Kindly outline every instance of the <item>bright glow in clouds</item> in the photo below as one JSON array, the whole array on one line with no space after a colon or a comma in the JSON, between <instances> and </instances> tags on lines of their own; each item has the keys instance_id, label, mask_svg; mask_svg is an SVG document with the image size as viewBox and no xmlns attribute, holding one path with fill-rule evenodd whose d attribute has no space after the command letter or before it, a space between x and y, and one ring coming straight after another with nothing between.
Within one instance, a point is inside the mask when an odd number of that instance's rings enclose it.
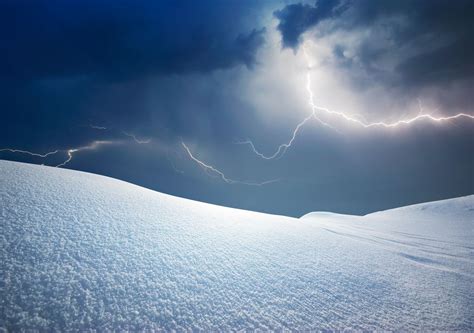
<instances>
[{"instance_id":1,"label":"bright glow in clouds","mask_svg":"<svg viewBox=\"0 0 474 333\"><path fill-rule=\"evenodd\" d=\"M316 105L314 101L314 94L312 88L311 70L313 66L305 44L302 48L307 67L306 80L306 89L308 97L308 103L311 108L311 113L300 122L296 126L293 131L290 140L284 143L280 144L273 154L266 155L256 149L255 144L250 140L236 142L236 144L247 144L255 154L261 158L269 160L282 157L289 147L291 147L300 129L308 122L313 119L328 127L334 129L334 127L321 119L318 116L324 113L328 115L333 115L339 117L343 120L353 123L365 129L373 127L392 128L404 125L409 125L415 122L426 120L434 122L443 122L460 118L474 119L474 116L466 113L460 113L450 116L436 116L432 114L424 112L419 101L420 113L412 117L408 117L392 122L383 121L369 122L364 121L353 115L338 111L331 110L325 107Z\"/></svg>"},{"instance_id":2,"label":"bright glow in clouds","mask_svg":"<svg viewBox=\"0 0 474 333\"><path fill-rule=\"evenodd\" d=\"M218 176L225 182L229 184L240 184L254 186L261 186L279 181L279 179L275 179L262 182L256 182L240 181L231 179L225 176L225 174L211 165L205 163L194 156L188 147L183 141L181 144L187 153L189 157L207 172L209 171Z\"/></svg>"}]
</instances>

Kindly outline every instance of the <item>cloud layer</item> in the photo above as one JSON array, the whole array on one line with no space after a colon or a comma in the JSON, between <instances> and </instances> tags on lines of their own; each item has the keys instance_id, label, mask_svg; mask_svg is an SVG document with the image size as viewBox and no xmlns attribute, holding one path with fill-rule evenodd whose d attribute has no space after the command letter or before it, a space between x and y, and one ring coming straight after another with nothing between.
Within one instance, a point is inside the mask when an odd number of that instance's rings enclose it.
<instances>
[{"instance_id":1,"label":"cloud layer","mask_svg":"<svg viewBox=\"0 0 474 333\"><path fill-rule=\"evenodd\" d=\"M474 2L467 0L461 0L448 3L442 0L426 1L404 1L376 2L367 0L351 1L316 1L315 5L301 4L288 5L273 14L279 20L278 29L281 33L283 46L297 50L305 33L315 38L317 43L331 39L332 55L331 60L337 67L346 69L346 73L352 76L359 86L383 84L388 89L396 89L418 93L424 89L445 90L446 86L456 85L457 94L461 92L465 106L470 98L467 87L472 86L474 74L474 40L470 28L474 14Z\"/></svg>"}]
</instances>

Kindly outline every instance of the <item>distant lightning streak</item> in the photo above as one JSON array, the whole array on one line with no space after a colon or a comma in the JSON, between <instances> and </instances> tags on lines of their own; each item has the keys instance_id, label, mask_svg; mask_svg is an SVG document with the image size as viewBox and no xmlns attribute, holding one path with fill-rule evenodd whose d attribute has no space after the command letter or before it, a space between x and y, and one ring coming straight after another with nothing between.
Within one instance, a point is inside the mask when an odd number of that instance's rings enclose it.
<instances>
[{"instance_id":1,"label":"distant lightning streak","mask_svg":"<svg viewBox=\"0 0 474 333\"><path fill-rule=\"evenodd\" d=\"M68 164L72 160L75 153L80 152L86 150L92 150L96 149L100 146L105 145L118 144L122 142L118 141L105 141L95 140L91 144L84 146L78 147L65 150L56 150L43 154L36 153L24 150L15 149L7 148L0 149L0 152L6 152L26 154L32 156L36 157L47 158L48 156L56 154L60 152L65 152L67 155L67 159L61 163L55 166L58 167L62 167Z\"/></svg>"},{"instance_id":2,"label":"distant lightning streak","mask_svg":"<svg viewBox=\"0 0 474 333\"><path fill-rule=\"evenodd\" d=\"M45 158L51 155L53 155L59 152L58 150L53 151L42 154L31 152L29 151L16 149L4 148L5 149L0 149L0 152L4 152L19 153L26 154L32 156L38 157Z\"/></svg>"},{"instance_id":3,"label":"distant lightning streak","mask_svg":"<svg viewBox=\"0 0 474 333\"><path fill-rule=\"evenodd\" d=\"M474 119L474 115L464 113L460 113L450 116L436 116L424 112L420 100L418 100L419 108L419 114L411 118L403 119L393 122L386 122L382 121L374 122L366 122L346 113L338 111L334 111L327 108L315 105L314 96L311 86L312 86L310 73L312 67L309 55L308 54L305 45L303 45L303 53L306 60L308 71L306 75L306 90L308 94L308 102L311 108L311 113L299 123L296 126L289 141L279 145L275 152L270 155L266 155L257 150L253 142L248 140L235 143L248 145L255 154L261 158L268 160L271 160L277 158L281 158L292 145L299 131L306 123L312 119L316 120L325 126L335 129L335 128L322 120L317 116L321 112L337 116L345 120L356 124L364 128L380 127L387 128L392 128L404 125L408 125L417 121L426 120L434 122L442 122L462 118Z\"/></svg>"},{"instance_id":4,"label":"distant lightning streak","mask_svg":"<svg viewBox=\"0 0 474 333\"><path fill-rule=\"evenodd\" d=\"M231 184L236 182L232 180L227 178L222 172L214 168L213 166L206 164L200 160L195 157L194 156L190 150L184 142L180 142L188 154L191 159L193 160L206 170L210 170L221 177L224 182Z\"/></svg>"},{"instance_id":5,"label":"distant lightning streak","mask_svg":"<svg viewBox=\"0 0 474 333\"><path fill-rule=\"evenodd\" d=\"M177 167L170 155L169 150L170 149L168 149L166 154L167 158L170 163L172 167L175 172L180 174L184 174L184 171L178 168ZM174 152L176 154L177 154L175 150Z\"/></svg>"},{"instance_id":6,"label":"distant lightning streak","mask_svg":"<svg viewBox=\"0 0 474 333\"><path fill-rule=\"evenodd\" d=\"M119 141L103 141L97 140L86 146L79 147L66 150L66 151L68 158L63 162L55 166L57 167L61 167L65 166L73 159L73 155L78 152L80 152L86 150L94 150L103 145L119 144Z\"/></svg>"},{"instance_id":7,"label":"distant lightning streak","mask_svg":"<svg viewBox=\"0 0 474 333\"><path fill-rule=\"evenodd\" d=\"M279 179L275 179L262 182L259 183L255 182L240 181L231 179L226 177L224 173L212 166L207 164L195 157L185 143L181 142L182 145L185 150L190 158L206 171L206 173L210 172L216 175L220 178L226 183L231 184L241 184L253 186L261 186L279 181Z\"/></svg>"},{"instance_id":8,"label":"distant lightning streak","mask_svg":"<svg viewBox=\"0 0 474 333\"><path fill-rule=\"evenodd\" d=\"M100 130L106 130L107 128L102 126L90 125L89 126L90 128Z\"/></svg>"},{"instance_id":9,"label":"distant lightning streak","mask_svg":"<svg viewBox=\"0 0 474 333\"><path fill-rule=\"evenodd\" d=\"M97 140L87 145L73 148L69 149L56 150L42 154L24 150L17 149L7 148L0 149L0 152L6 152L26 154L31 156L45 158L52 155L62 152L66 153L67 157L64 161L54 167L63 167L70 163L76 153L87 150L94 150L104 145L120 144L124 142L117 140ZM136 143L141 144L146 144L152 141L151 139L143 140L139 140L135 135L125 132L121 132L125 135L132 138ZM90 127L94 129L105 130L105 127L90 125Z\"/></svg>"},{"instance_id":10,"label":"distant lightning streak","mask_svg":"<svg viewBox=\"0 0 474 333\"><path fill-rule=\"evenodd\" d=\"M141 140L140 140L133 134L128 133L124 131L122 133L127 136L132 138L136 143L141 144L147 144L151 142L151 139Z\"/></svg>"}]
</instances>

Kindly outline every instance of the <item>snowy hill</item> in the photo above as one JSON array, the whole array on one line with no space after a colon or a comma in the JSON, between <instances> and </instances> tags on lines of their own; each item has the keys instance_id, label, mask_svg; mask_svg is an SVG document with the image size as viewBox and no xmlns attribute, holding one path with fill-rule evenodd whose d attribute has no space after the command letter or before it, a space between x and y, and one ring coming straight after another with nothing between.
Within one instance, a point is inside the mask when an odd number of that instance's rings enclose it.
<instances>
[{"instance_id":1,"label":"snowy hill","mask_svg":"<svg viewBox=\"0 0 474 333\"><path fill-rule=\"evenodd\" d=\"M20 329L59 330L106 330L175 329L179 330L300 329L317 329L474 330L474 196L390 210L361 217L316 213L297 219L221 207L174 197L109 178L75 171L4 161L0 161L0 251L1 269L0 292L0 327L15 331Z\"/></svg>"}]
</instances>

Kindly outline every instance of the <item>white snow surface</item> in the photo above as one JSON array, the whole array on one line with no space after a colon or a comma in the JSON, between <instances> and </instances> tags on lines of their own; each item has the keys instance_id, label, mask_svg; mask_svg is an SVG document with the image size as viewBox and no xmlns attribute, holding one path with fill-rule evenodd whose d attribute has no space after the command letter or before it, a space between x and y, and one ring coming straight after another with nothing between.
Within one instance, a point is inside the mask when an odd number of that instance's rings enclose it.
<instances>
[{"instance_id":1,"label":"white snow surface","mask_svg":"<svg viewBox=\"0 0 474 333\"><path fill-rule=\"evenodd\" d=\"M0 328L13 331L24 330L176 330L180 331L197 330L213 331L254 330L366 329L474 331L474 196L412 206L372 214L362 217L313 212L300 219L258 213L222 207L170 196L110 178L81 172L13 162L0 161L0 269Z\"/></svg>"}]
</instances>

